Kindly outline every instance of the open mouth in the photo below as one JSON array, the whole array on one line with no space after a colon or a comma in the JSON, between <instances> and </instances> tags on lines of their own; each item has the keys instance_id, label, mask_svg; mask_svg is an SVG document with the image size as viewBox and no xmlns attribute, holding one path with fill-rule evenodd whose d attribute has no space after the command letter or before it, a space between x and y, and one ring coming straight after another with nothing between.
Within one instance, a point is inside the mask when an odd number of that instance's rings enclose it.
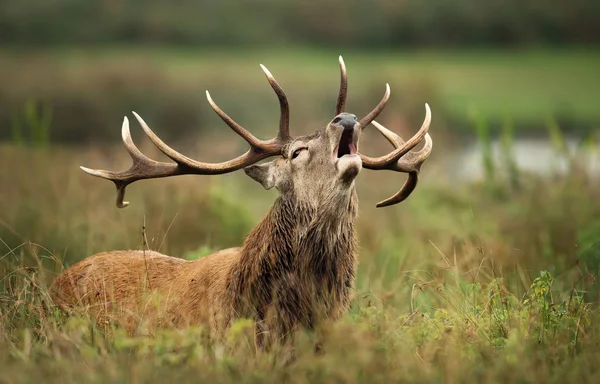
<instances>
[{"instance_id":1,"label":"open mouth","mask_svg":"<svg viewBox=\"0 0 600 384\"><path fill-rule=\"evenodd\" d=\"M344 128L338 144L337 151L337 158L340 158L346 155L353 155L357 154L357 144L355 141L354 128Z\"/></svg>"}]
</instances>

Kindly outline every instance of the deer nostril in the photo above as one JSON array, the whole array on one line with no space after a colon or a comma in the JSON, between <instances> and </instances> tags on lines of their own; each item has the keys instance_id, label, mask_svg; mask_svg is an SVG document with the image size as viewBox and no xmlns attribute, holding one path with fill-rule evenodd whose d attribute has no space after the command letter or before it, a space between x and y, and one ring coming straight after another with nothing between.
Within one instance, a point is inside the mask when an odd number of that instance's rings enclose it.
<instances>
[{"instance_id":1,"label":"deer nostril","mask_svg":"<svg viewBox=\"0 0 600 384\"><path fill-rule=\"evenodd\" d=\"M352 129L355 125L357 123L357 119L355 115L347 113L341 113L332 120L332 124L338 125L343 127L347 129Z\"/></svg>"}]
</instances>

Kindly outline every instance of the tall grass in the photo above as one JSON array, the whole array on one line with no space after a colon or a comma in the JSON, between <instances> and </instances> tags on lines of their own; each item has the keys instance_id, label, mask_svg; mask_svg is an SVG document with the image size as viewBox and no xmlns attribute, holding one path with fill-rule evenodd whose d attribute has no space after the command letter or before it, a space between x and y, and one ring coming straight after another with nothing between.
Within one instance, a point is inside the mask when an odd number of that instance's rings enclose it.
<instances>
[{"instance_id":1,"label":"tall grass","mask_svg":"<svg viewBox=\"0 0 600 384\"><path fill-rule=\"evenodd\" d=\"M48 294L48 286L61 269L97 251L147 247L188 259L199 258L217 249L237 245L262 215L274 196L240 174L218 177L186 177L142 182L128 188L130 206L124 210L114 209L114 186L81 174L77 165L101 166L110 169L125 169L129 161L122 148L89 147L82 150L49 146L46 152L15 145L0 146L0 163L10 164L0 178L0 382L161 382L165 381L266 382L544 382L597 381L600 377L598 275L600 264L600 186L577 164L578 152L571 153L570 171L545 178L520 171L510 153L515 137L510 120L505 120L502 139L503 160L497 163L489 152L481 154L489 173L483 182L466 185L446 184L434 173L426 173L445 158L440 157L425 165L421 183L410 199L393 209L377 210L371 207L385 189L398 188L397 176L361 173L358 183L362 214L359 220L360 263L355 297L350 312L337 323L322 325L324 355L314 354L314 334L300 333L295 345L296 359L284 365L285 351L259 352L254 346L252 324L244 319L233 324L225 345L206 343L202 327L153 330L155 336L127 335L118 328L107 334L86 316L68 318L55 308ZM547 132L555 138L557 155L565 152L561 130L549 123ZM477 121L479 139L488 151L491 138L482 116ZM213 144L200 142L195 148L202 155L225 156ZM142 144L142 150L154 157L158 153Z\"/></svg>"}]
</instances>

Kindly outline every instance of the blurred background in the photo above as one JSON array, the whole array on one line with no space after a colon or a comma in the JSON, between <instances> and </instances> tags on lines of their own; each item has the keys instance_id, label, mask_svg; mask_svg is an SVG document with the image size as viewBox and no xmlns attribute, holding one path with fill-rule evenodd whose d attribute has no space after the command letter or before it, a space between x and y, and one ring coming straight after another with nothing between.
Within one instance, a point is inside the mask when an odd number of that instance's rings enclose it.
<instances>
[{"instance_id":1,"label":"blurred background","mask_svg":"<svg viewBox=\"0 0 600 384\"><path fill-rule=\"evenodd\" d=\"M452 0L299 1L81 0L0 1L0 251L4 262L27 259L27 255L51 255L68 265L96 251L146 246L183 257L196 257L217 248L238 245L276 198L240 173L214 177L186 177L138 182L128 189L131 206L122 211L115 208L113 184L86 176L77 167L125 170L130 162L119 140L122 118L135 109L164 140L188 156L205 161L223 161L246 151L245 144L215 115L204 98L207 88L216 102L237 121L263 139L276 133L279 109L276 98L260 70L259 62L267 66L289 95L292 134L307 134L323 126L333 117L339 80L338 55L345 57L350 83L347 111L364 116L381 99L386 81L392 88L392 97L379 121L404 137L414 134L424 118L426 101L433 110L433 155L424 166L419 187L407 201L393 208L375 209L375 204L401 187L404 175L364 171L357 182L361 199L361 281L371 289L400 280L400 270L441 263L450 254L467 269L486 258L499 268L519 269L514 279L528 285L527 271L536 267L568 272L584 258L593 271L599 264L597 243L600 233L598 130L600 126L600 3L595 0ZM367 129L360 150L371 156L391 150L381 137ZM131 124L135 142L147 153L159 160L164 159L144 138L136 121Z\"/></svg>"}]
</instances>

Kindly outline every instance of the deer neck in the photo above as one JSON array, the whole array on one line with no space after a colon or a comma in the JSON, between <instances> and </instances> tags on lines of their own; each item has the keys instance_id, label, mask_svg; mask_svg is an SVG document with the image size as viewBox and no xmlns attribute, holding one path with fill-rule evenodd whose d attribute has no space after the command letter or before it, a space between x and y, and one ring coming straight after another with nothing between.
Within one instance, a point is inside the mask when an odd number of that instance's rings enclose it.
<instances>
[{"instance_id":1,"label":"deer neck","mask_svg":"<svg viewBox=\"0 0 600 384\"><path fill-rule=\"evenodd\" d=\"M354 252L355 240L354 222L358 212L358 204L356 192L353 188L340 196L325 196L317 206L301 202L293 196L279 197L275 202L267 215L247 237L241 251L243 258L257 260L264 259L273 265L277 264L288 265L296 264L303 265L303 261L314 263L320 260L339 257L338 252Z\"/></svg>"},{"instance_id":2,"label":"deer neck","mask_svg":"<svg viewBox=\"0 0 600 384\"><path fill-rule=\"evenodd\" d=\"M302 203L293 197L279 197L266 216L247 237L242 247L239 263L232 271L230 283L236 295L258 296L258 302L269 300L270 294L263 294L273 289L282 281L294 281L298 284L322 287L328 292L336 296L345 294L332 292L341 289L347 291L353 284L356 260L356 240L354 222L358 212L358 201L356 192L353 188L343 196L326 196L318 207Z\"/></svg>"}]
</instances>

